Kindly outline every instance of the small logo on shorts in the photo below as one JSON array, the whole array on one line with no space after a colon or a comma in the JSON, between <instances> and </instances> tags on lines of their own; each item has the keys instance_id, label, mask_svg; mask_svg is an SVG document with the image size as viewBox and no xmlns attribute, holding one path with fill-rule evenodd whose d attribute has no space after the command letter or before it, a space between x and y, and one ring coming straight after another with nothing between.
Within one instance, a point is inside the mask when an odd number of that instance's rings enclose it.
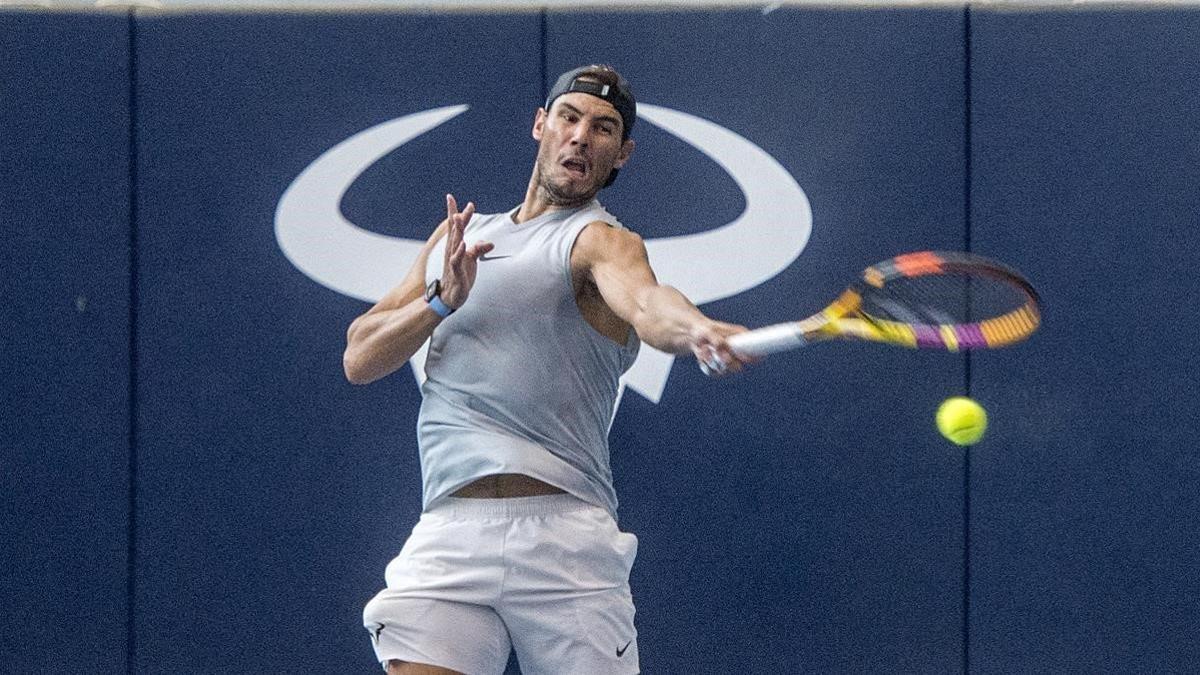
<instances>
[{"instance_id":1,"label":"small logo on shorts","mask_svg":"<svg viewBox=\"0 0 1200 675\"><path fill-rule=\"evenodd\" d=\"M381 633L384 628L384 624L380 623L371 631L372 640L377 643L379 639Z\"/></svg>"},{"instance_id":2,"label":"small logo on shorts","mask_svg":"<svg viewBox=\"0 0 1200 675\"><path fill-rule=\"evenodd\" d=\"M618 658L622 657L630 645L633 643L631 639L625 646L617 649L616 651L616 655Z\"/></svg>"}]
</instances>

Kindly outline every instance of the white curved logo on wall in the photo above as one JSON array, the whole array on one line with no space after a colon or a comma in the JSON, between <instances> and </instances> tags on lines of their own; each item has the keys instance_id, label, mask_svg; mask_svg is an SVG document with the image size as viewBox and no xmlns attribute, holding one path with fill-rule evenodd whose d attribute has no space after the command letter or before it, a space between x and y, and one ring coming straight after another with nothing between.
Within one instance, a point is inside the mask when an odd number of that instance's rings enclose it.
<instances>
[{"instance_id":1,"label":"white curved logo on wall","mask_svg":"<svg viewBox=\"0 0 1200 675\"><path fill-rule=\"evenodd\" d=\"M638 116L667 131L707 155L730 175L745 196L746 210L730 223L696 234L646 240L650 262L661 282L678 288L697 305L733 296L767 281L791 264L806 245L811 231L811 211L806 195L789 173L770 155L740 135L706 120L664 107L639 103ZM334 146L303 170L283 194L276 210L275 233L283 253L298 269L318 283L347 296L374 303L384 296L411 267L425 241L387 236L364 230L345 219L340 207L343 196L360 174L391 151L469 109L465 104L414 113L371 127ZM636 362L623 378L623 383L657 404L661 397L674 357L644 345ZM411 360L418 383L424 379L424 347Z\"/></svg>"}]
</instances>

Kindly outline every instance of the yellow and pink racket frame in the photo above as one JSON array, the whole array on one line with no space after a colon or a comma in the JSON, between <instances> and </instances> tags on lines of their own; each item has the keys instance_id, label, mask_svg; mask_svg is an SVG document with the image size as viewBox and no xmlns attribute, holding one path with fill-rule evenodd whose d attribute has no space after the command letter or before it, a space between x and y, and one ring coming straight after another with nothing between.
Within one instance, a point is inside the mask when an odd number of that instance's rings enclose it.
<instances>
[{"instance_id":1,"label":"yellow and pink racket frame","mask_svg":"<svg viewBox=\"0 0 1200 675\"><path fill-rule=\"evenodd\" d=\"M995 261L971 254L951 252L923 251L898 256L871 266L864 271L862 280L851 286L821 313L803 321L798 327L807 342L840 337L892 343L907 347L941 349L952 351L1001 347L1021 341L1030 336L1040 325L1039 297L1031 284L1017 272ZM912 324L873 316L862 310L862 296L870 287L882 288L889 282L899 279L941 274L952 274L999 279L1025 295L1025 303L1003 314L973 323L951 324Z\"/></svg>"}]
</instances>

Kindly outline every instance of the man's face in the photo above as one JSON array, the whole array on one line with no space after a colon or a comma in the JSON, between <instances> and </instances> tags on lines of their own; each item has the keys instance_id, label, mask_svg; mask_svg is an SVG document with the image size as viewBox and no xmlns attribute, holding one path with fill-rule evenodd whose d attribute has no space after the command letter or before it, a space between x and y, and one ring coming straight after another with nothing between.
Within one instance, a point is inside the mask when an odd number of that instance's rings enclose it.
<instances>
[{"instance_id":1,"label":"man's face","mask_svg":"<svg viewBox=\"0 0 1200 675\"><path fill-rule=\"evenodd\" d=\"M549 112L539 110L533 129L533 137L540 142L536 168L539 184L549 196L552 203L563 205L575 205L591 199L604 185L613 169L624 165L633 149L633 140L622 141L622 119L614 107L604 99L585 93L573 92L556 97Z\"/></svg>"}]
</instances>

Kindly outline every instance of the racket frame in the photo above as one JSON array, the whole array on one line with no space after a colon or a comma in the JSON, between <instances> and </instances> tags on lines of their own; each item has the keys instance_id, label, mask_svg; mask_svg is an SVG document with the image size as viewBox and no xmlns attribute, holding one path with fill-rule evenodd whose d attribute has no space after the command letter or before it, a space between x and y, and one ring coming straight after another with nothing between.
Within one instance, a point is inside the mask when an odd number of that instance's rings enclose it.
<instances>
[{"instance_id":1,"label":"racket frame","mask_svg":"<svg viewBox=\"0 0 1200 675\"><path fill-rule=\"evenodd\" d=\"M815 342L837 339L888 343L913 348L931 348L952 351L1002 347L1025 339L1040 326L1039 296L1031 284L1016 271L996 261L977 255L958 252L922 251L898 256L865 268L861 279L854 282L833 302L820 312L801 321L776 324L729 337L728 344L733 351L748 357L759 357L780 351L802 347ZM873 288L881 288L890 281L902 278L956 273L973 276L989 276L1005 282L1025 295L1025 302L1014 310L976 322L963 324L911 324L873 316L862 310L862 297Z\"/></svg>"}]
</instances>

